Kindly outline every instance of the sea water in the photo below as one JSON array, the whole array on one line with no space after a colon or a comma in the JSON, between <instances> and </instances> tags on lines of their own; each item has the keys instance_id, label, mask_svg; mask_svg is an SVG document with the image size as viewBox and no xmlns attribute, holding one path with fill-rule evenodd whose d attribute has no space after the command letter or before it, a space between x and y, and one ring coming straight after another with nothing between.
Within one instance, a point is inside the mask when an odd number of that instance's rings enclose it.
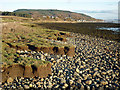
<instances>
[{"instance_id":1,"label":"sea water","mask_svg":"<svg viewBox=\"0 0 120 90\"><path fill-rule=\"evenodd\" d=\"M105 27L97 28L100 30L110 30L118 32L120 32L120 28L108 27L109 28Z\"/></svg>"}]
</instances>

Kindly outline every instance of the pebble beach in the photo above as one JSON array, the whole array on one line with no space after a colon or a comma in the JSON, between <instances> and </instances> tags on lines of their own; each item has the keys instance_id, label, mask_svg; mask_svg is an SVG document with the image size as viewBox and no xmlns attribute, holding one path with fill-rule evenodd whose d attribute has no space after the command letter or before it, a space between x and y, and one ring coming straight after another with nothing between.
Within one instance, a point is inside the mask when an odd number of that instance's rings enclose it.
<instances>
[{"instance_id":1,"label":"pebble beach","mask_svg":"<svg viewBox=\"0 0 120 90\"><path fill-rule=\"evenodd\" d=\"M83 35L78 33L71 33L71 36L73 37L69 37L68 36L66 44L71 44L75 46L75 55L72 57L71 57L64 55L54 55L41 52L37 52L33 51L32 52L22 51L18 52L20 53L24 53L23 56L24 57L30 57L26 55L28 53L32 54L32 57L37 59L41 59L46 61L50 61L52 65L51 67L52 75L48 75L48 77L46 78L42 78L38 77L30 78L17 77L16 79L9 78L6 83L1 84L2 89L39 89L59 89L82 90L107 90L120 90L120 61L119 57L120 47L119 49L120 44L119 42L107 40L101 38L93 37L87 35Z\"/></svg>"}]
</instances>

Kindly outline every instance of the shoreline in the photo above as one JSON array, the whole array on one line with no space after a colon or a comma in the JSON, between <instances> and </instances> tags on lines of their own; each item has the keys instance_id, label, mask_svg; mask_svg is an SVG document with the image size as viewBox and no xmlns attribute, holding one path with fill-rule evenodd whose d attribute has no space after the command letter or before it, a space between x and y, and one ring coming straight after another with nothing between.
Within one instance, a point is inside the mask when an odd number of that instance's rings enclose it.
<instances>
[{"instance_id":1,"label":"shoreline","mask_svg":"<svg viewBox=\"0 0 120 90\"><path fill-rule=\"evenodd\" d=\"M71 33L72 37L67 38L68 42L67 43L76 45L75 52L75 56L72 58L65 55L62 56L58 55L51 55L43 53L37 53L43 56L46 61L50 61L52 65L51 69L52 71L52 75L50 75L46 78L41 78L37 77L31 78L26 78L20 77L22 78L17 78L12 82L6 83L3 85L1 86L5 89L10 88L17 89L21 88L22 89L48 89L52 88L53 89L57 88L64 89L119 89L120 87L118 77L119 79L119 72L118 72L120 68L119 64L118 53L120 51L118 51L120 43L119 43L115 41L106 40L101 38L95 38L91 37L88 35L84 35L77 33Z\"/></svg>"}]
</instances>

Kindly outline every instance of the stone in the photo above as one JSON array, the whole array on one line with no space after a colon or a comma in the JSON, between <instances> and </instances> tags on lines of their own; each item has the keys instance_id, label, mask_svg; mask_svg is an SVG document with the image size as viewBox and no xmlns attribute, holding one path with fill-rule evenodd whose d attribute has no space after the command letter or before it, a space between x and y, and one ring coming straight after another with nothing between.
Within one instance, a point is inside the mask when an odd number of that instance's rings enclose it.
<instances>
[{"instance_id":1,"label":"stone","mask_svg":"<svg viewBox=\"0 0 120 90\"><path fill-rule=\"evenodd\" d=\"M82 71L78 72L81 74L82 74Z\"/></svg>"},{"instance_id":2,"label":"stone","mask_svg":"<svg viewBox=\"0 0 120 90\"><path fill-rule=\"evenodd\" d=\"M81 79L78 79L78 83L81 83Z\"/></svg>"},{"instance_id":3,"label":"stone","mask_svg":"<svg viewBox=\"0 0 120 90\"><path fill-rule=\"evenodd\" d=\"M104 85L108 84L108 82L106 81L101 81L101 84Z\"/></svg>"},{"instance_id":4,"label":"stone","mask_svg":"<svg viewBox=\"0 0 120 90\"><path fill-rule=\"evenodd\" d=\"M86 79L87 81L88 76L86 75L83 76L85 81Z\"/></svg>"},{"instance_id":5,"label":"stone","mask_svg":"<svg viewBox=\"0 0 120 90\"><path fill-rule=\"evenodd\" d=\"M66 84L64 84L65 88L68 87L68 84L64 83Z\"/></svg>"},{"instance_id":6,"label":"stone","mask_svg":"<svg viewBox=\"0 0 120 90\"><path fill-rule=\"evenodd\" d=\"M53 88L58 88L60 86L58 85L57 85Z\"/></svg>"},{"instance_id":7,"label":"stone","mask_svg":"<svg viewBox=\"0 0 120 90\"><path fill-rule=\"evenodd\" d=\"M29 87L33 87L32 83L31 85L30 83Z\"/></svg>"},{"instance_id":8,"label":"stone","mask_svg":"<svg viewBox=\"0 0 120 90\"><path fill-rule=\"evenodd\" d=\"M50 84L49 83L48 88L52 88L52 84Z\"/></svg>"},{"instance_id":9,"label":"stone","mask_svg":"<svg viewBox=\"0 0 120 90\"><path fill-rule=\"evenodd\" d=\"M112 70L108 70L107 73L113 72L112 71Z\"/></svg>"},{"instance_id":10,"label":"stone","mask_svg":"<svg viewBox=\"0 0 120 90\"><path fill-rule=\"evenodd\" d=\"M59 73L63 73L63 70L59 70Z\"/></svg>"},{"instance_id":11,"label":"stone","mask_svg":"<svg viewBox=\"0 0 120 90\"><path fill-rule=\"evenodd\" d=\"M93 75L94 78L96 76L98 72L95 72Z\"/></svg>"},{"instance_id":12,"label":"stone","mask_svg":"<svg viewBox=\"0 0 120 90\"><path fill-rule=\"evenodd\" d=\"M86 83L87 84L89 85L92 84L92 80L87 80Z\"/></svg>"},{"instance_id":13,"label":"stone","mask_svg":"<svg viewBox=\"0 0 120 90\"><path fill-rule=\"evenodd\" d=\"M61 87L64 89L67 87L63 86Z\"/></svg>"},{"instance_id":14,"label":"stone","mask_svg":"<svg viewBox=\"0 0 120 90\"><path fill-rule=\"evenodd\" d=\"M22 52L19 50L15 51L20 54Z\"/></svg>"},{"instance_id":15,"label":"stone","mask_svg":"<svg viewBox=\"0 0 120 90\"><path fill-rule=\"evenodd\" d=\"M53 59L55 58L51 58L51 61L55 60Z\"/></svg>"},{"instance_id":16,"label":"stone","mask_svg":"<svg viewBox=\"0 0 120 90\"><path fill-rule=\"evenodd\" d=\"M100 74L105 75L106 75L106 72L103 72Z\"/></svg>"},{"instance_id":17,"label":"stone","mask_svg":"<svg viewBox=\"0 0 120 90\"><path fill-rule=\"evenodd\" d=\"M42 83L38 82L35 84L39 85Z\"/></svg>"},{"instance_id":18,"label":"stone","mask_svg":"<svg viewBox=\"0 0 120 90\"><path fill-rule=\"evenodd\" d=\"M65 76L62 74L59 76L62 78Z\"/></svg>"},{"instance_id":19,"label":"stone","mask_svg":"<svg viewBox=\"0 0 120 90\"><path fill-rule=\"evenodd\" d=\"M10 77L7 79L7 83L12 83L13 81L14 80Z\"/></svg>"},{"instance_id":20,"label":"stone","mask_svg":"<svg viewBox=\"0 0 120 90\"><path fill-rule=\"evenodd\" d=\"M24 85L24 89L29 89L30 87L28 85Z\"/></svg>"},{"instance_id":21,"label":"stone","mask_svg":"<svg viewBox=\"0 0 120 90\"><path fill-rule=\"evenodd\" d=\"M72 85L74 81L72 80L70 80L70 85Z\"/></svg>"},{"instance_id":22,"label":"stone","mask_svg":"<svg viewBox=\"0 0 120 90\"><path fill-rule=\"evenodd\" d=\"M45 81L43 80L45 79L41 78L41 82Z\"/></svg>"},{"instance_id":23,"label":"stone","mask_svg":"<svg viewBox=\"0 0 120 90\"><path fill-rule=\"evenodd\" d=\"M76 72L79 73L79 69L77 68L76 67Z\"/></svg>"},{"instance_id":24,"label":"stone","mask_svg":"<svg viewBox=\"0 0 120 90\"><path fill-rule=\"evenodd\" d=\"M61 79L61 83L66 83L66 80L65 79Z\"/></svg>"},{"instance_id":25,"label":"stone","mask_svg":"<svg viewBox=\"0 0 120 90\"><path fill-rule=\"evenodd\" d=\"M98 68L95 68L94 71L98 71Z\"/></svg>"}]
</instances>

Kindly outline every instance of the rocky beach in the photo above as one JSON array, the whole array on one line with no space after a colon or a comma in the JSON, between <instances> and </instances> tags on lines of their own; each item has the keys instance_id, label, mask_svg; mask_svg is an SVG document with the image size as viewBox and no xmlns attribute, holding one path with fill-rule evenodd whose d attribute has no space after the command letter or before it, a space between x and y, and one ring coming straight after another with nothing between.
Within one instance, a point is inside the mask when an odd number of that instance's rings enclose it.
<instances>
[{"instance_id":1,"label":"rocky beach","mask_svg":"<svg viewBox=\"0 0 120 90\"><path fill-rule=\"evenodd\" d=\"M116 42L118 41L114 41L106 40L101 38L84 35L77 33L71 33L71 36L73 37L68 37L66 42L65 43L69 44L73 44L75 47L75 55L72 57L70 57L66 55L56 55L44 53L41 50L40 52L34 51L29 52L27 51L19 51L19 55L20 53L22 57L31 57L37 59L41 59L45 61L50 61L51 63L51 68L52 74L47 76L46 78L42 78L38 77L30 78L18 77L14 79L10 78L4 83L1 83L1 87L4 89L34 89L32 90L37 89L62 89L81 90L104 90L102 89L109 90L119 90L120 88L120 62L119 55L120 49L119 47L120 43ZM31 54L31 56L28 55Z\"/></svg>"}]
</instances>

